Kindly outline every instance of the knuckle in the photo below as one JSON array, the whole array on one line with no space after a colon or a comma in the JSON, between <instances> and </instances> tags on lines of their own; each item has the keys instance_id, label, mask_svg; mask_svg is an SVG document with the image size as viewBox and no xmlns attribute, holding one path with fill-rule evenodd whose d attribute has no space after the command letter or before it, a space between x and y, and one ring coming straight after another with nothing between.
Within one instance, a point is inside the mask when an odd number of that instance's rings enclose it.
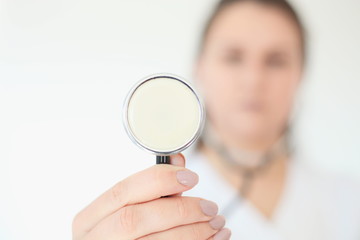
<instances>
[{"instance_id":1,"label":"knuckle","mask_svg":"<svg viewBox=\"0 0 360 240\"><path fill-rule=\"evenodd\" d=\"M120 182L118 183L110 189L111 200L115 203L118 204L124 201L125 197L126 189L125 185L126 186L123 182Z\"/></svg>"},{"instance_id":2,"label":"knuckle","mask_svg":"<svg viewBox=\"0 0 360 240\"><path fill-rule=\"evenodd\" d=\"M189 216L189 212L187 207L187 203L183 197L177 197L175 201L177 212L180 218L184 219L188 217Z\"/></svg>"},{"instance_id":3,"label":"knuckle","mask_svg":"<svg viewBox=\"0 0 360 240\"><path fill-rule=\"evenodd\" d=\"M191 239L194 240L202 240L201 232L199 228L199 225L197 224L191 224L190 227Z\"/></svg>"},{"instance_id":4,"label":"knuckle","mask_svg":"<svg viewBox=\"0 0 360 240\"><path fill-rule=\"evenodd\" d=\"M136 205L131 205L133 206L129 206L121 208L119 211L117 224L119 228L122 233L133 233L136 229L136 223L137 219L136 215Z\"/></svg>"}]
</instances>

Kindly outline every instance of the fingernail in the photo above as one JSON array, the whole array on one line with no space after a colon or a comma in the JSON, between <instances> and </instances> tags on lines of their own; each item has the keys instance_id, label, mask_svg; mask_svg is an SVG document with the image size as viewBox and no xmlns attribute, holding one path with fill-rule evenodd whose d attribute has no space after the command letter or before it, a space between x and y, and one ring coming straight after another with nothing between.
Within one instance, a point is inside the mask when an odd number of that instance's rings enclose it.
<instances>
[{"instance_id":1,"label":"fingernail","mask_svg":"<svg viewBox=\"0 0 360 240\"><path fill-rule=\"evenodd\" d=\"M225 218L222 216L217 216L210 221L209 222L210 226L214 229L217 230L223 228L225 224Z\"/></svg>"},{"instance_id":2,"label":"fingernail","mask_svg":"<svg viewBox=\"0 0 360 240\"><path fill-rule=\"evenodd\" d=\"M225 228L226 229L223 229L214 235L214 240L229 240L231 235L231 231L229 229Z\"/></svg>"},{"instance_id":3,"label":"fingernail","mask_svg":"<svg viewBox=\"0 0 360 240\"><path fill-rule=\"evenodd\" d=\"M200 206L204 214L210 216L215 216L218 212L218 208L217 204L216 204L213 202L205 200L200 200Z\"/></svg>"},{"instance_id":4,"label":"fingernail","mask_svg":"<svg viewBox=\"0 0 360 240\"><path fill-rule=\"evenodd\" d=\"M195 186L198 182L198 175L195 173L191 171L187 170L181 170L176 173L176 176L179 183L186 186L191 187Z\"/></svg>"}]
</instances>

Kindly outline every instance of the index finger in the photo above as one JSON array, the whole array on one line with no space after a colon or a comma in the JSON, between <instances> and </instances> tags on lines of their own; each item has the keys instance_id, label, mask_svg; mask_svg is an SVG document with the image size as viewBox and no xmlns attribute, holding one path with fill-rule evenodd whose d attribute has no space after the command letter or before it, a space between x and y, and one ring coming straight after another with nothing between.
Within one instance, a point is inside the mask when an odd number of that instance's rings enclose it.
<instances>
[{"instance_id":1,"label":"index finger","mask_svg":"<svg viewBox=\"0 0 360 240\"><path fill-rule=\"evenodd\" d=\"M162 196L172 195L186 191L190 189L198 183L198 175L195 173L183 167L168 165L156 165L135 174L121 181L100 196L84 209L74 218L73 227L77 232L86 233L92 229L99 221L121 208L127 205L150 201L161 197Z\"/></svg>"}]
</instances>

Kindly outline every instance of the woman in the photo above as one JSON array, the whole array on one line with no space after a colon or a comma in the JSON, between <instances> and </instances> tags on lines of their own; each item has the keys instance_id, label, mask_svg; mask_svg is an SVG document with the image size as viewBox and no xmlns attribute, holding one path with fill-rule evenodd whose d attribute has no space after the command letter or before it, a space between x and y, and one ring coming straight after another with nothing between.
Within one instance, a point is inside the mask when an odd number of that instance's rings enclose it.
<instances>
[{"instance_id":1,"label":"woman","mask_svg":"<svg viewBox=\"0 0 360 240\"><path fill-rule=\"evenodd\" d=\"M185 168L185 158L180 154L171 157L172 165L157 165L124 179L98 198L76 216L73 223L73 240L124 239L212 239L217 240L230 238L230 229L224 228L225 219L221 214L227 218L227 224L232 230L232 239L360 239L360 189L350 183L315 174L300 165L291 154L287 139L292 104L301 80L305 59L305 39L303 27L292 7L285 0L222 0L210 18L205 28L195 72L196 84L204 96L208 117L206 130L195 152L189 156L189 165L193 172ZM198 176L195 172L199 173L201 181L196 188L192 189L198 182ZM191 189L185 197L180 194Z\"/></svg>"}]
</instances>

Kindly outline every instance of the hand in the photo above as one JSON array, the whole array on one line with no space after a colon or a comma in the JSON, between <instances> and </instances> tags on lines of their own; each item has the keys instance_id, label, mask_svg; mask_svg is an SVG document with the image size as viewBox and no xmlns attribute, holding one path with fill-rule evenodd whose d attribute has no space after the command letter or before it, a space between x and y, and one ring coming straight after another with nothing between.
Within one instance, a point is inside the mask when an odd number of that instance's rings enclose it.
<instances>
[{"instance_id":1,"label":"hand","mask_svg":"<svg viewBox=\"0 0 360 240\"><path fill-rule=\"evenodd\" d=\"M230 230L223 228L225 221L222 216L217 216L218 208L215 203L199 198L181 196L181 193L190 189L198 183L198 175L184 168L185 161L181 153L171 157L171 165L156 165L135 174L118 183L100 196L88 206L76 215L73 222L73 240L128 240L132 239L151 240L205 240L209 239L220 240L230 239ZM170 196L164 198L161 196Z\"/></svg>"}]
</instances>

